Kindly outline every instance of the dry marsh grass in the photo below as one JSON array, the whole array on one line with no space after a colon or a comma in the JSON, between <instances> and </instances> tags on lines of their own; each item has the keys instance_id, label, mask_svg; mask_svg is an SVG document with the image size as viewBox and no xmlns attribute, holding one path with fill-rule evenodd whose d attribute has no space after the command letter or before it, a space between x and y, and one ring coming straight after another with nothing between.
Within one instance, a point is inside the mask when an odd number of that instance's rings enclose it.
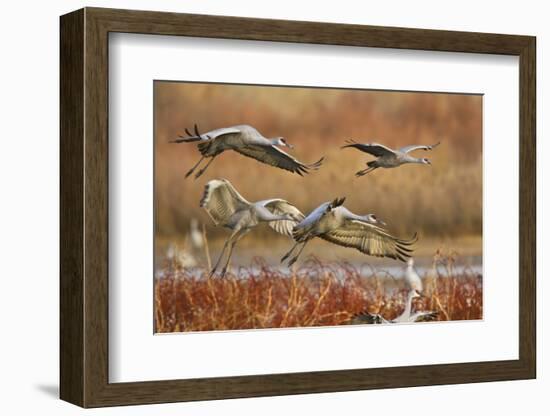
<instances>
[{"instance_id":1,"label":"dry marsh grass","mask_svg":"<svg viewBox=\"0 0 550 416\"><path fill-rule=\"evenodd\" d=\"M326 263L312 257L301 266L289 271L268 265L258 257L249 267L240 267L228 273L225 278L208 278L204 269L185 269L174 261L167 261L162 270L163 277L157 278L155 285L155 330L160 333L198 331L273 328L344 325L354 316L364 311L381 314L387 319L393 319L403 311L406 292L398 281L387 272L357 267L345 262ZM438 312L437 320L470 320L481 319L483 314L482 293L482 276L467 269L456 272L454 254L443 255L436 253L433 265L423 278L426 296L415 301L412 306L417 310L428 310Z\"/></svg>"}]
</instances>

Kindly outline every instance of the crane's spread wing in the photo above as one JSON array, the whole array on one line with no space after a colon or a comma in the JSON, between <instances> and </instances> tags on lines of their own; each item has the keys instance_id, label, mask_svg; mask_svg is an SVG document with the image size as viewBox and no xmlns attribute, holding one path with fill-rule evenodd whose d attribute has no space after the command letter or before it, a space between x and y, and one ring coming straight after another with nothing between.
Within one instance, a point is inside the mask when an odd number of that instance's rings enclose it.
<instances>
[{"instance_id":1,"label":"crane's spread wing","mask_svg":"<svg viewBox=\"0 0 550 416\"><path fill-rule=\"evenodd\" d=\"M417 233L409 240L399 239L391 235L384 230L371 224L355 220L347 220L345 225L337 229L319 236L322 238L337 245L354 248L365 254L378 257L386 257L396 259L405 262L407 258L411 257L412 249L409 247L417 241Z\"/></svg>"},{"instance_id":2,"label":"crane's spread wing","mask_svg":"<svg viewBox=\"0 0 550 416\"><path fill-rule=\"evenodd\" d=\"M205 209L216 225L224 225L235 212L249 207L250 203L240 195L228 180L224 179L216 179L208 182L205 186L203 196L200 202L200 206Z\"/></svg>"},{"instance_id":3,"label":"crane's spread wing","mask_svg":"<svg viewBox=\"0 0 550 416\"><path fill-rule=\"evenodd\" d=\"M255 159L263 163L283 169L300 175L301 176L311 170L315 170L319 168L323 161L324 157L312 164L307 165L299 161L290 155L274 146L270 145L266 146L260 145L246 145L246 146L234 148L234 150L244 155Z\"/></svg>"},{"instance_id":4,"label":"crane's spread wing","mask_svg":"<svg viewBox=\"0 0 550 416\"><path fill-rule=\"evenodd\" d=\"M386 324L391 322L388 321L383 317L379 314L373 314L367 311L362 312L357 314L352 317L347 323L350 325L373 324Z\"/></svg>"},{"instance_id":5,"label":"crane's spread wing","mask_svg":"<svg viewBox=\"0 0 550 416\"><path fill-rule=\"evenodd\" d=\"M229 127L225 128L221 128L214 130L211 131L205 134L205 135L209 137L209 139L216 139L222 136L224 136L230 134L237 134L241 133L241 129L234 127Z\"/></svg>"},{"instance_id":6,"label":"crane's spread wing","mask_svg":"<svg viewBox=\"0 0 550 416\"><path fill-rule=\"evenodd\" d=\"M278 215L291 214L296 220L292 221L288 220L273 221L269 222L269 226L277 232L284 235L291 237L294 226L305 218L302 212L294 206L285 200L281 199L269 199L271 200L261 201L261 204L274 214Z\"/></svg>"},{"instance_id":7,"label":"crane's spread wing","mask_svg":"<svg viewBox=\"0 0 550 416\"><path fill-rule=\"evenodd\" d=\"M395 151L381 144L375 143L365 143L367 144L358 143L352 140L347 140L347 145L342 146L342 148L352 147L364 152L368 153L374 156L379 157L391 155L395 155Z\"/></svg>"},{"instance_id":8,"label":"crane's spread wing","mask_svg":"<svg viewBox=\"0 0 550 416\"><path fill-rule=\"evenodd\" d=\"M404 153L408 153L417 150L431 150L436 147L441 143L439 142L432 145L411 145L400 148L399 150Z\"/></svg>"},{"instance_id":9,"label":"crane's spread wing","mask_svg":"<svg viewBox=\"0 0 550 416\"><path fill-rule=\"evenodd\" d=\"M196 124L194 126L194 133L190 132L186 127L185 131L187 136L180 135L177 139L170 141L173 143L183 143L196 142L198 141L203 142L215 139L222 136L229 134L234 134L242 132L239 128L235 127L220 128L204 133L200 133Z\"/></svg>"},{"instance_id":10,"label":"crane's spread wing","mask_svg":"<svg viewBox=\"0 0 550 416\"><path fill-rule=\"evenodd\" d=\"M432 321L436 320L438 316L438 312L436 311L420 311L422 312L417 312L412 315L411 314L410 321L413 322L425 322Z\"/></svg>"}]
</instances>

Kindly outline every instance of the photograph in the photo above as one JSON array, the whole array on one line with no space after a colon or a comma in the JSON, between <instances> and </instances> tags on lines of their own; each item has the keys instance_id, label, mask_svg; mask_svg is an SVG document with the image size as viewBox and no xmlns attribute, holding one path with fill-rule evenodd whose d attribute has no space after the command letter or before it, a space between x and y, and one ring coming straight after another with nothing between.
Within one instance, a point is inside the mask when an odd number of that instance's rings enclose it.
<instances>
[{"instance_id":1,"label":"photograph","mask_svg":"<svg viewBox=\"0 0 550 416\"><path fill-rule=\"evenodd\" d=\"M483 319L483 94L329 88L314 86L275 86L154 80L154 333L169 333L360 325L427 324Z\"/></svg>"}]
</instances>

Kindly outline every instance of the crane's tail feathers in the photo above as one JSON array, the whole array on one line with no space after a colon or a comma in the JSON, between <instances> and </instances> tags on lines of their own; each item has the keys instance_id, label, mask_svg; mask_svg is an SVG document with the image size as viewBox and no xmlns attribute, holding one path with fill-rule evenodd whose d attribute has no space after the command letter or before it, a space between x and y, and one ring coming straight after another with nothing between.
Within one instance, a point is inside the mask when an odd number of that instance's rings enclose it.
<instances>
[{"instance_id":1,"label":"crane's tail feathers","mask_svg":"<svg viewBox=\"0 0 550 416\"><path fill-rule=\"evenodd\" d=\"M328 211L340 206L345 202L346 197L336 197L329 205L327 211L328 213Z\"/></svg>"},{"instance_id":2,"label":"crane's tail feathers","mask_svg":"<svg viewBox=\"0 0 550 416\"><path fill-rule=\"evenodd\" d=\"M187 137L179 136L179 138L169 141L169 143L187 143L194 142L202 140L201 139L197 137Z\"/></svg>"},{"instance_id":3,"label":"crane's tail feathers","mask_svg":"<svg viewBox=\"0 0 550 416\"><path fill-rule=\"evenodd\" d=\"M357 143L355 140L351 139L348 139L344 142L348 144L341 146L341 149L350 147L354 147Z\"/></svg>"},{"instance_id":4,"label":"crane's tail feathers","mask_svg":"<svg viewBox=\"0 0 550 416\"><path fill-rule=\"evenodd\" d=\"M192 142L203 141L204 139L201 135L198 129L197 124L195 124L194 127L194 133L193 133L187 128L183 129L187 135L187 137L183 137L182 135L178 135L180 136L176 139L169 142L172 143L188 143ZM204 136L207 138L208 140L208 136Z\"/></svg>"}]
</instances>

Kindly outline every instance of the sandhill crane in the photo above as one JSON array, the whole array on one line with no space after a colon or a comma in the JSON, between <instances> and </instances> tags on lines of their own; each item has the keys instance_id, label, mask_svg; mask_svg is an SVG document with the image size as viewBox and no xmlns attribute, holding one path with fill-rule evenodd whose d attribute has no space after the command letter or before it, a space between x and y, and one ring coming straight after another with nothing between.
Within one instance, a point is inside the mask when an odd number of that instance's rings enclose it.
<instances>
[{"instance_id":1,"label":"sandhill crane","mask_svg":"<svg viewBox=\"0 0 550 416\"><path fill-rule=\"evenodd\" d=\"M240 125L213 130L200 135L196 123L193 134L186 128L187 137L182 136L170 142L175 143L183 143L198 142L198 148L202 156L198 162L186 173L185 177L191 175L204 159L210 158L207 164L195 174L195 178L200 177L216 157L227 150L233 150L245 156L253 158L263 163L298 174L302 176L310 170L316 170L321 166L324 157L312 164L304 164L275 146L294 148L282 137L266 138L250 125Z\"/></svg>"},{"instance_id":2,"label":"sandhill crane","mask_svg":"<svg viewBox=\"0 0 550 416\"><path fill-rule=\"evenodd\" d=\"M438 313L434 311L418 311L412 314L412 303L413 299L423 296L415 290L410 290L408 293L407 299L404 310L401 315L391 320L387 320L379 314L374 314L367 312L363 312L356 315L347 323L350 324L384 324L416 322L424 320L430 320L435 318Z\"/></svg>"},{"instance_id":3,"label":"sandhill crane","mask_svg":"<svg viewBox=\"0 0 550 416\"><path fill-rule=\"evenodd\" d=\"M166 250L166 257L168 260L176 262L177 265L184 268L192 268L197 266L198 264L197 260L194 254L190 251L184 248L180 248L176 243L170 243Z\"/></svg>"},{"instance_id":4,"label":"sandhill crane","mask_svg":"<svg viewBox=\"0 0 550 416\"><path fill-rule=\"evenodd\" d=\"M368 169L358 171L355 176L359 177L367 174L378 168L393 168L398 167L404 164L411 163L424 164L431 165L430 159L424 158L416 158L409 154L411 152L417 150L431 150L440 144L440 142L432 145L412 145L403 147L397 150L391 149L381 144L375 143L368 143L364 144L358 143L352 140L348 140L348 144L341 147L346 148L352 147L377 157L377 159L372 161L367 162Z\"/></svg>"},{"instance_id":5,"label":"sandhill crane","mask_svg":"<svg viewBox=\"0 0 550 416\"><path fill-rule=\"evenodd\" d=\"M177 262L178 265L184 268L190 268L198 266L197 256L198 252L204 245L204 241L203 236L199 229L199 224L197 218L192 218L190 222L190 229L184 241L183 247L178 246L176 243L171 243L167 246L166 253L166 259Z\"/></svg>"},{"instance_id":6,"label":"sandhill crane","mask_svg":"<svg viewBox=\"0 0 550 416\"><path fill-rule=\"evenodd\" d=\"M192 218L190 222L190 228L188 236L192 251L193 250L198 251L204 247L204 240L203 235L199 228L199 223L196 218Z\"/></svg>"},{"instance_id":7,"label":"sandhill crane","mask_svg":"<svg viewBox=\"0 0 550 416\"><path fill-rule=\"evenodd\" d=\"M226 250L229 250L226 261L221 273L222 278L225 275L235 244L246 234L261 222L267 222L271 228L284 235L291 236L292 228L304 218L303 214L295 207L283 199L269 199L251 203L242 197L227 179L216 179L208 182L205 187L203 196L199 205L204 208L215 224L230 228L232 232L226 241L215 265L211 271L209 277L213 275L218 267Z\"/></svg>"},{"instance_id":8,"label":"sandhill crane","mask_svg":"<svg viewBox=\"0 0 550 416\"><path fill-rule=\"evenodd\" d=\"M365 254L378 257L386 257L404 261L411 256L412 249L408 247L417 241L417 233L409 240L399 239L389 234L385 229L381 228L385 223L372 214L360 216L353 213L343 206L344 198L338 198L330 202L325 202L315 209L304 219L294 227L292 235L296 242L291 249L280 261L284 262L301 243L301 247L296 255L289 260L288 265L295 263L306 245L312 238L318 237L341 246L354 248Z\"/></svg>"},{"instance_id":9,"label":"sandhill crane","mask_svg":"<svg viewBox=\"0 0 550 416\"><path fill-rule=\"evenodd\" d=\"M421 318L425 319L429 317L435 317L437 314L437 312L431 311L418 311L412 314L412 303L413 299L418 298L422 296L419 292L413 289L408 292L407 300L405 306L403 313L394 319L389 322L392 323L415 322Z\"/></svg>"},{"instance_id":10,"label":"sandhill crane","mask_svg":"<svg viewBox=\"0 0 550 416\"><path fill-rule=\"evenodd\" d=\"M414 268L414 260L412 257L407 260L407 267L405 273L405 281L409 290L414 290L420 293L424 292L423 291L423 286L422 281L420 277Z\"/></svg>"}]
</instances>

